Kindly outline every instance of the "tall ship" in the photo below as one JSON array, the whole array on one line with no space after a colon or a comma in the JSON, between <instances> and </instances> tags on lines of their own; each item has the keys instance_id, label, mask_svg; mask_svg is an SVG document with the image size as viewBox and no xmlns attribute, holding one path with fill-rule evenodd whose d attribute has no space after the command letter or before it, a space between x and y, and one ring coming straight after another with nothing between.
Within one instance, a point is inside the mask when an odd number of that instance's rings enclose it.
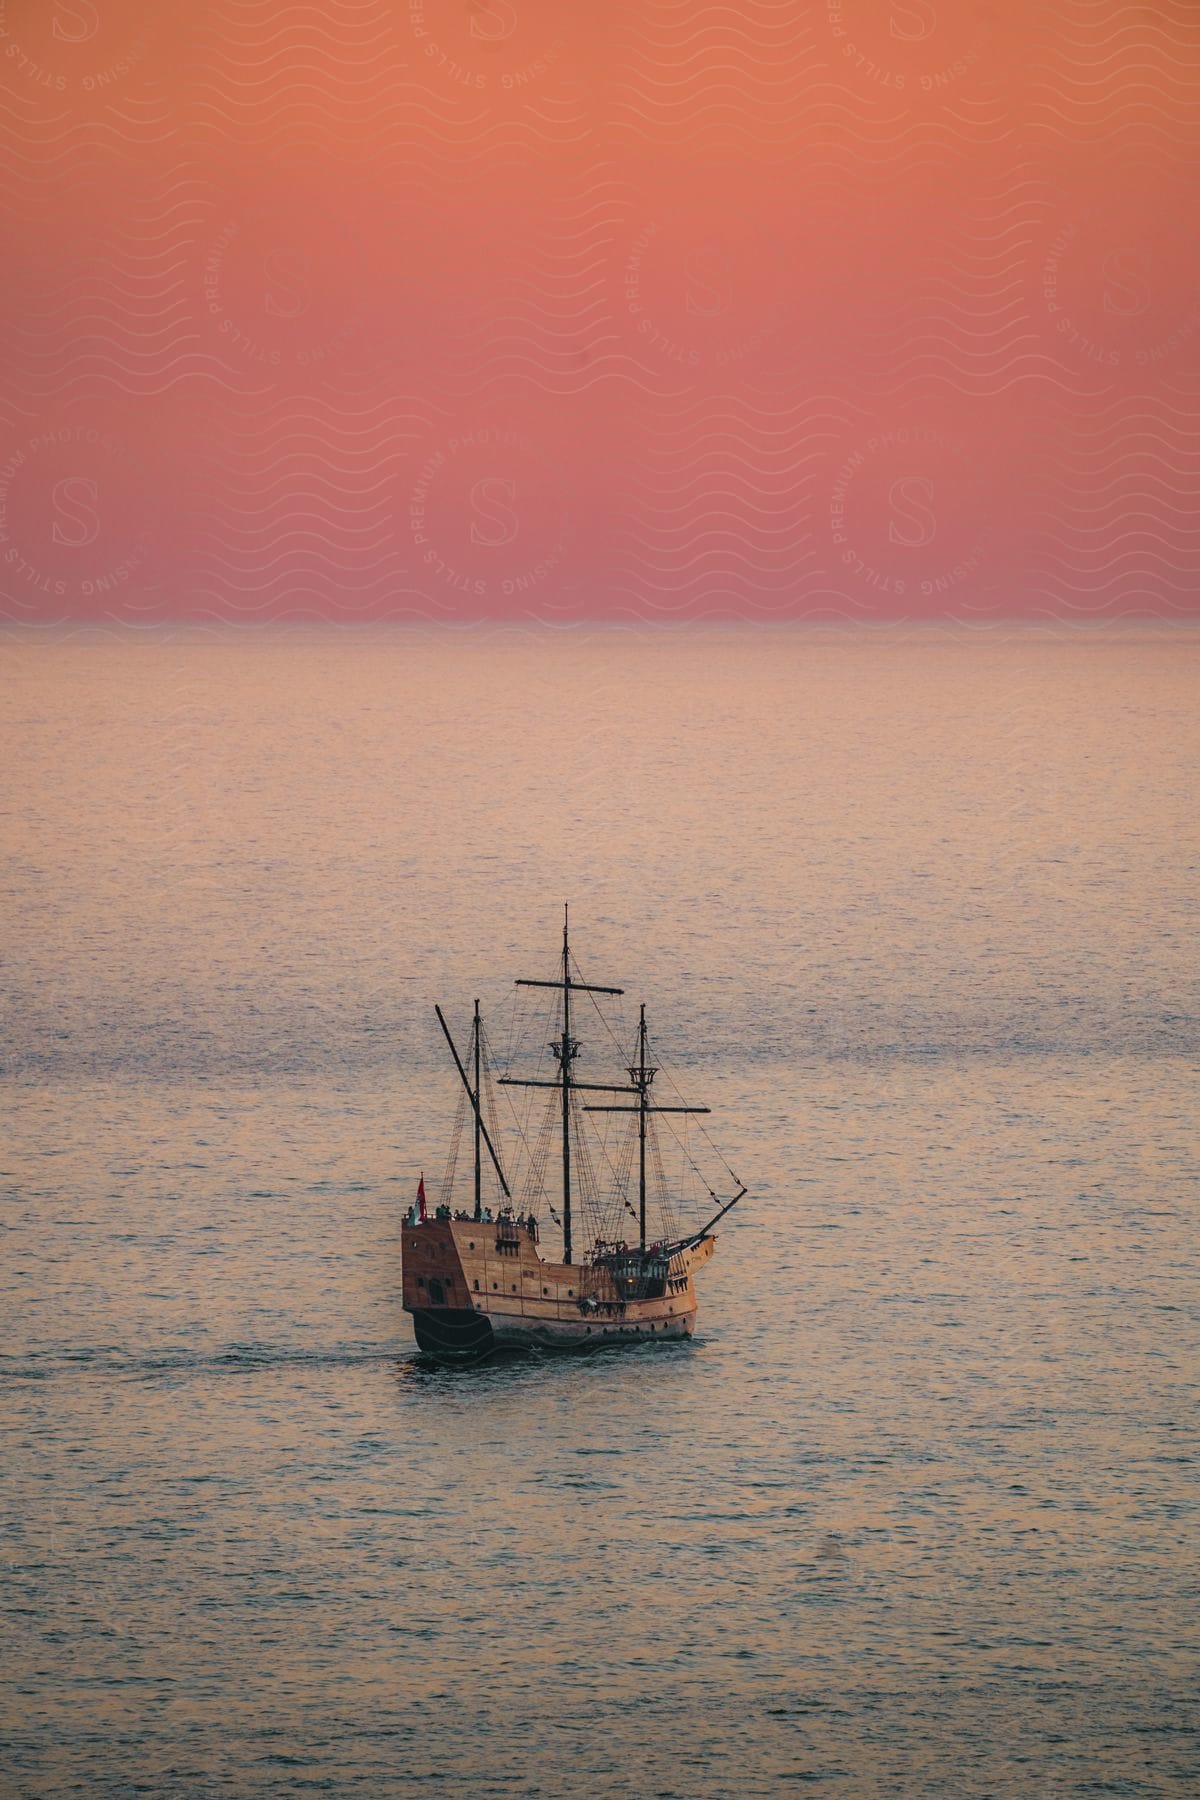
<instances>
[{"instance_id":1,"label":"tall ship","mask_svg":"<svg viewBox=\"0 0 1200 1800\"><path fill-rule=\"evenodd\" d=\"M514 988L534 1002L519 1022L516 1002L502 1071L475 1001L470 1043L461 1055L440 1006L434 1008L460 1081L459 1107L439 1200L427 1200L423 1178L402 1230L403 1301L421 1351L442 1360L473 1361L503 1349L586 1350L614 1344L685 1339L694 1333L697 1313L695 1273L715 1252L714 1228L747 1193L694 1120L710 1109L685 1103L661 1063L653 1063L644 1003L631 1030L605 1015L624 990L584 981L570 949L565 906L561 953L552 978L517 980ZM575 1032L585 1017L624 1079L593 1079L576 1072L585 1046ZM703 1173L700 1158L718 1163L736 1191L724 1198ZM469 1122L474 1151L469 1193L458 1150ZM518 1074L540 1037L541 1052L554 1060L539 1073ZM680 1213L699 1201L704 1222L689 1230Z\"/></svg>"}]
</instances>

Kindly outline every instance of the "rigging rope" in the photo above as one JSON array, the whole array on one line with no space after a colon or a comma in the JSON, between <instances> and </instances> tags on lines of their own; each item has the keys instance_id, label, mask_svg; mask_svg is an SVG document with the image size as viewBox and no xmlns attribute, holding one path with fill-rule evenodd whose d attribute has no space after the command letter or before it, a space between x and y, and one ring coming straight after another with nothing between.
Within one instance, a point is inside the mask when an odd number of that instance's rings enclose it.
<instances>
[{"instance_id":1,"label":"rigging rope","mask_svg":"<svg viewBox=\"0 0 1200 1800\"><path fill-rule=\"evenodd\" d=\"M514 1173L500 1122L495 1083L493 1078L494 1062L486 1031L481 1027L481 1103L484 1120L501 1166L512 1190ZM498 1201L504 1197L493 1165L485 1150L483 1161L489 1177L489 1183L495 1186Z\"/></svg>"},{"instance_id":2,"label":"rigging rope","mask_svg":"<svg viewBox=\"0 0 1200 1800\"><path fill-rule=\"evenodd\" d=\"M742 1185L734 1173L704 1127L697 1122L696 1126L715 1158L737 1187ZM683 1095L673 1079L669 1068L660 1063L659 1067L673 1093L681 1103L685 1103ZM705 1180L702 1172L685 1149L692 1167L699 1178ZM706 1190L712 1195L712 1187L705 1181Z\"/></svg>"},{"instance_id":3,"label":"rigging rope","mask_svg":"<svg viewBox=\"0 0 1200 1800\"><path fill-rule=\"evenodd\" d=\"M663 1228L661 1240L670 1240L679 1236L677 1221L663 1162L657 1129L647 1132L648 1151L652 1160L659 1194L659 1209Z\"/></svg>"},{"instance_id":4,"label":"rigging rope","mask_svg":"<svg viewBox=\"0 0 1200 1800\"><path fill-rule=\"evenodd\" d=\"M469 1103L466 1090L460 1086L459 1097L452 1128L452 1133L448 1157L442 1180L439 1201L439 1205L448 1207L451 1203L456 1167Z\"/></svg>"}]
</instances>

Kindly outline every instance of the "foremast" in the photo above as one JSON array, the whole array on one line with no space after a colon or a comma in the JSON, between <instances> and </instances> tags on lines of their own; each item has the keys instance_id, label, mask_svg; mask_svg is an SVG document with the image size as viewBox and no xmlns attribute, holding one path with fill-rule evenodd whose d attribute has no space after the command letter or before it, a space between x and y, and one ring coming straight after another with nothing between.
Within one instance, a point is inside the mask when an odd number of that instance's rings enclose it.
<instances>
[{"instance_id":1,"label":"foremast","mask_svg":"<svg viewBox=\"0 0 1200 1800\"><path fill-rule=\"evenodd\" d=\"M479 1223L482 1218L482 1169L481 1148L482 1126L481 1053L481 1034L480 1003L477 997L474 1003L473 1034L474 1071L474 1091L472 1097L474 1120L474 1220Z\"/></svg>"},{"instance_id":2,"label":"foremast","mask_svg":"<svg viewBox=\"0 0 1200 1800\"><path fill-rule=\"evenodd\" d=\"M435 1005L435 1013L452 1054L459 1075L472 1107L474 1122L474 1216L477 1221L482 1217L481 1187L482 1183L481 1146L485 1146L493 1165L505 1200L511 1200L511 1192L496 1150L482 1116L480 1003L477 998L474 1005L473 1050L475 1083L473 1088L440 1006Z\"/></svg>"}]
</instances>

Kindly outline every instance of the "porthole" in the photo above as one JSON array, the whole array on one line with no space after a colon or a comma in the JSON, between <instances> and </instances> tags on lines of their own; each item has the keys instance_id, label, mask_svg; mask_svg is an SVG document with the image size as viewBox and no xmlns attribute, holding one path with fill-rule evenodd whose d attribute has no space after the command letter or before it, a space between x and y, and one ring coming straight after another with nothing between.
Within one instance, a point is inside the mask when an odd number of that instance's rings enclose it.
<instances>
[{"instance_id":1,"label":"porthole","mask_svg":"<svg viewBox=\"0 0 1200 1800\"><path fill-rule=\"evenodd\" d=\"M468 1245L469 1249L473 1251L475 1248L475 1244L473 1240L471 1240Z\"/></svg>"},{"instance_id":2,"label":"porthole","mask_svg":"<svg viewBox=\"0 0 1200 1800\"><path fill-rule=\"evenodd\" d=\"M494 1292L498 1289L498 1283L493 1281L492 1286Z\"/></svg>"},{"instance_id":3,"label":"porthole","mask_svg":"<svg viewBox=\"0 0 1200 1800\"><path fill-rule=\"evenodd\" d=\"M546 1296L548 1293L548 1287L543 1284L542 1291L543 1296Z\"/></svg>"}]
</instances>

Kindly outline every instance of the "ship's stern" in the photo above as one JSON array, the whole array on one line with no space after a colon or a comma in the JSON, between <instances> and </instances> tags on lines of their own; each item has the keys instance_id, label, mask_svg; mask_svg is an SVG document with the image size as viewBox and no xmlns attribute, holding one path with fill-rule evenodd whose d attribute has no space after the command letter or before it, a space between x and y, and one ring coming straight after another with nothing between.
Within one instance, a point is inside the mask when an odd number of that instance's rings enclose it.
<instances>
[{"instance_id":1,"label":"ship's stern","mask_svg":"<svg viewBox=\"0 0 1200 1800\"><path fill-rule=\"evenodd\" d=\"M417 1346L424 1352L443 1358L471 1360L489 1354L496 1344L488 1316L475 1308L468 1292L469 1285L450 1220L434 1218L415 1223L405 1222L402 1235L402 1304L412 1317Z\"/></svg>"}]
</instances>

